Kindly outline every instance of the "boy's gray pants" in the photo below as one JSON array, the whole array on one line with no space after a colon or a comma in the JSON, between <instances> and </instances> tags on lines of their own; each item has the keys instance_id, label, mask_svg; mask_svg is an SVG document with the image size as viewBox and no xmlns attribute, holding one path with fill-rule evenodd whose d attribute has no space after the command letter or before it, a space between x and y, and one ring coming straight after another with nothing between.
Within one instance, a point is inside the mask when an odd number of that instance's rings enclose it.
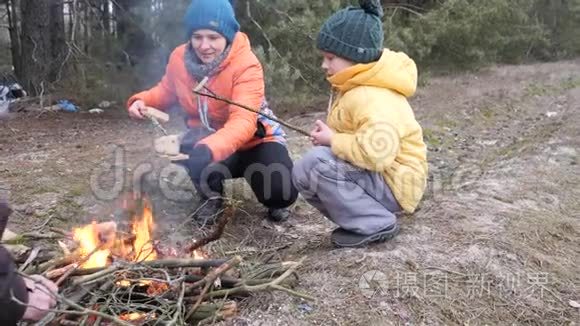
<instances>
[{"instance_id":1,"label":"boy's gray pants","mask_svg":"<svg viewBox=\"0 0 580 326\"><path fill-rule=\"evenodd\" d=\"M324 215L342 228L360 234L369 235L389 227L396 223L395 213L402 211L381 173L361 169L335 156L329 147L315 147L294 165L293 172L293 181L303 197Z\"/></svg>"}]
</instances>

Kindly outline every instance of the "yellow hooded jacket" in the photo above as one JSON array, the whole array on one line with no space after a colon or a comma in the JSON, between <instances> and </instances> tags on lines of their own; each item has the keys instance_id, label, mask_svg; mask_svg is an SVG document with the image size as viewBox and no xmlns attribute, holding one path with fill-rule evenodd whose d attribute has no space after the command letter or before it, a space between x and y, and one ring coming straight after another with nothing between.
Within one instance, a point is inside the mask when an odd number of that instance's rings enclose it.
<instances>
[{"instance_id":1,"label":"yellow hooded jacket","mask_svg":"<svg viewBox=\"0 0 580 326\"><path fill-rule=\"evenodd\" d=\"M342 159L364 169L381 173L403 210L410 213L414 212L425 191L428 168L426 156L426 147L423 140L422 128L417 121L407 99L415 93L417 85L417 68L413 60L403 53L385 49L380 59L376 62L352 66L328 78L337 96L329 109L328 124L335 132L331 144L332 152Z\"/></svg>"}]
</instances>

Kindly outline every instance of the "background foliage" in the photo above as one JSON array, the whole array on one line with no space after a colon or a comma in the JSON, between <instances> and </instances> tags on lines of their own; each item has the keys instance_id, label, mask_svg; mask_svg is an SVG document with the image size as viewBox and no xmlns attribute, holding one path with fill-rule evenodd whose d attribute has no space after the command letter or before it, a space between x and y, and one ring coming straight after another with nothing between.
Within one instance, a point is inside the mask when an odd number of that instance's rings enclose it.
<instances>
[{"instance_id":1,"label":"background foliage","mask_svg":"<svg viewBox=\"0 0 580 326\"><path fill-rule=\"evenodd\" d=\"M580 52L580 0L383 0L384 10L385 46L393 50L406 52L418 63L423 76L432 71L447 72L459 69L475 69L496 63L518 63L537 60L556 60L577 56ZM190 0L80 0L65 2L62 10L65 23L66 55L60 59L55 71L47 72L49 80L42 84L52 91L77 100L89 106L103 99L123 101L133 92L154 85L162 75L169 55L174 47L186 40L180 20ZM303 107L327 92L327 86L319 68L320 57L315 48L316 35L323 21L337 9L356 2L340 0L313 1L303 0L237 0L235 6L243 31L249 34L253 45L265 68L268 94L272 102L283 108ZM27 17L22 11L31 0L4 0L0 14L2 26L16 26L17 36L10 38L6 32L1 39L0 65L6 75L16 63L11 59L16 41L27 39L22 28ZM7 9L12 10L12 22L7 19ZM46 0L53 3L62 5L62 0ZM49 17L49 28L55 19ZM22 45L17 44L18 51L23 51Z\"/></svg>"}]
</instances>

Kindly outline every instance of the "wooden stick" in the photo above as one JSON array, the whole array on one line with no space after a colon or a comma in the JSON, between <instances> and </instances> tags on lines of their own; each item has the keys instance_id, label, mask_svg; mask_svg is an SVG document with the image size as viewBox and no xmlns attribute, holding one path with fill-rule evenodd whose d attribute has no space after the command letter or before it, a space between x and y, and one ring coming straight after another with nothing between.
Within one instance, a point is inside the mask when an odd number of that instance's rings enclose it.
<instances>
[{"instance_id":1,"label":"wooden stick","mask_svg":"<svg viewBox=\"0 0 580 326\"><path fill-rule=\"evenodd\" d=\"M83 277L80 277L76 279L72 282L73 286L75 286L83 284L87 284L101 278L111 274L117 271L122 267L118 265L113 265L103 269L101 269L93 273L87 275ZM76 270L74 274L78 274L89 270Z\"/></svg>"},{"instance_id":2,"label":"wooden stick","mask_svg":"<svg viewBox=\"0 0 580 326\"><path fill-rule=\"evenodd\" d=\"M56 257L54 253L48 252L43 252L42 249L44 248L40 248L41 250L39 254L27 264L26 264L25 268L22 268L23 264L32 256L32 253L28 252L25 253L15 258L15 263L19 264L22 269L22 270L26 270L31 264L34 265L34 264L39 265L43 263L47 262Z\"/></svg>"},{"instance_id":3,"label":"wooden stick","mask_svg":"<svg viewBox=\"0 0 580 326\"><path fill-rule=\"evenodd\" d=\"M186 259L168 259L147 261L136 263L127 264L127 266L122 266L129 269L137 267L162 268L192 268L199 267L218 267L222 265L229 260L223 259L218 259L208 260L188 258ZM76 271L72 276L77 276L90 275L108 269L108 267L97 267L99 268L85 269L81 269Z\"/></svg>"},{"instance_id":4,"label":"wooden stick","mask_svg":"<svg viewBox=\"0 0 580 326\"><path fill-rule=\"evenodd\" d=\"M276 262L278 263L273 263L260 265L246 272L244 279L254 279L273 278L277 277L285 272L290 268L296 264L296 262Z\"/></svg>"},{"instance_id":5,"label":"wooden stick","mask_svg":"<svg viewBox=\"0 0 580 326\"><path fill-rule=\"evenodd\" d=\"M105 283L99 288L99 292L104 293L108 292L113 288L114 284L112 280ZM90 300L89 304L89 307L94 307L99 299L99 296L95 296ZM89 316L87 315L88 316L84 316L81 320L80 325L86 325ZM94 324L97 325L99 324Z\"/></svg>"},{"instance_id":6,"label":"wooden stick","mask_svg":"<svg viewBox=\"0 0 580 326\"><path fill-rule=\"evenodd\" d=\"M237 256L224 264L214 271L209 273L204 277L199 279L192 284L186 287L186 293L190 293L197 288L202 286L206 286L211 279L211 284L219 276L228 270L237 265L241 262L241 257ZM191 280L194 278L189 278ZM214 275L217 273L217 276Z\"/></svg>"},{"instance_id":7,"label":"wooden stick","mask_svg":"<svg viewBox=\"0 0 580 326\"><path fill-rule=\"evenodd\" d=\"M49 229L51 232L60 234L64 237L71 237L72 235L73 234L69 231L64 230L54 227L50 227Z\"/></svg>"},{"instance_id":8,"label":"wooden stick","mask_svg":"<svg viewBox=\"0 0 580 326\"><path fill-rule=\"evenodd\" d=\"M297 268L301 265L305 258L303 258L298 262L296 263L284 273L273 281L269 283L253 286L248 285L244 284L235 288L216 291L210 292L199 296L198 299L204 300L205 299L224 296L229 296L234 294L243 293L248 293L264 291L271 289L282 291L294 296L299 297L303 299L311 301L316 301L313 297L307 295L284 287L280 285L284 280L294 273Z\"/></svg>"},{"instance_id":9,"label":"wooden stick","mask_svg":"<svg viewBox=\"0 0 580 326\"><path fill-rule=\"evenodd\" d=\"M55 279L60 277L68 272L73 269L76 265L76 263L72 263L61 268L54 269L46 272L45 274L44 272L44 277L48 278L49 279Z\"/></svg>"},{"instance_id":10,"label":"wooden stick","mask_svg":"<svg viewBox=\"0 0 580 326\"><path fill-rule=\"evenodd\" d=\"M39 265L37 269L33 269L33 265L27 266L29 267L25 269L25 273L29 274L34 273L42 273L50 270L55 268L59 268L66 265L69 265L80 259L80 255L76 253L75 254L68 256L55 258L43 264Z\"/></svg>"},{"instance_id":11,"label":"wooden stick","mask_svg":"<svg viewBox=\"0 0 580 326\"><path fill-rule=\"evenodd\" d=\"M177 325L179 319L182 313L184 296L185 292L185 284L182 280L180 283L181 290L176 304L177 308L173 318L168 324L168 326L172 326ZM182 278L184 274L182 273Z\"/></svg>"},{"instance_id":12,"label":"wooden stick","mask_svg":"<svg viewBox=\"0 0 580 326\"><path fill-rule=\"evenodd\" d=\"M260 111L245 105L234 102L228 99L217 95L211 94L194 89L193 92L198 95L203 96L222 101L231 105L234 105L249 111L256 113L265 117L282 125L299 133L308 137L310 137L310 132L290 124L274 117L268 115Z\"/></svg>"},{"instance_id":13,"label":"wooden stick","mask_svg":"<svg viewBox=\"0 0 580 326\"><path fill-rule=\"evenodd\" d=\"M58 286L60 286L68 277L74 273L74 271L78 269L80 265L79 263L75 263L70 266L69 270L68 270L54 283Z\"/></svg>"},{"instance_id":14,"label":"wooden stick","mask_svg":"<svg viewBox=\"0 0 580 326\"><path fill-rule=\"evenodd\" d=\"M41 248L39 247L35 247L31 252L29 255L29 256L25 262L19 267L19 271L24 271L38 256L41 250Z\"/></svg>"},{"instance_id":15,"label":"wooden stick","mask_svg":"<svg viewBox=\"0 0 580 326\"><path fill-rule=\"evenodd\" d=\"M186 248L186 252L191 253L196 250L210 243L219 239L222 235L225 229L225 227L233 218L235 214L235 210L233 206L228 206L225 213L223 218L219 222L214 232L208 236L202 239L197 241L191 245Z\"/></svg>"},{"instance_id":16,"label":"wooden stick","mask_svg":"<svg viewBox=\"0 0 580 326\"><path fill-rule=\"evenodd\" d=\"M187 314L184 320L188 320L197 309L201 303L205 294L206 294L217 278L225 272L241 263L242 257L236 256L215 270L211 272L202 280L193 284L192 287L200 286L198 284L206 284L203 290L199 296L197 301Z\"/></svg>"},{"instance_id":17,"label":"wooden stick","mask_svg":"<svg viewBox=\"0 0 580 326\"><path fill-rule=\"evenodd\" d=\"M2 241L0 241L0 244L11 245L15 245L20 244L24 241L31 240L49 240L60 239L64 237L60 235L55 235L45 234L38 232L32 232L30 233L26 233L19 235L18 235L14 238L10 240Z\"/></svg>"},{"instance_id":18,"label":"wooden stick","mask_svg":"<svg viewBox=\"0 0 580 326\"><path fill-rule=\"evenodd\" d=\"M220 277L222 288L232 288L237 287L243 285L260 285L269 283L274 282L275 278L250 279L241 279L224 276ZM203 276L197 275L186 275L185 278L185 282L197 282L203 279ZM292 279L288 278L283 281L282 284L292 287L296 284L297 278Z\"/></svg>"},{"instance_id":19,"label":"wooden stick","mask_svg":"<svg viewBox=\"0 0 580 326\"><path fill-rule=\"evenodd\" d=\"M186 321L192 323L198 321L216 317L218 322L221 318L225 318L234 317L238 309L236 301L227 301L229 302L214 304L216 303L205 303L201 304L193 315Z\"/></svg>"},{"instance_id":20,"label":"wooden stick","mask_svg":"<svg viewBox=\"0 0 580 326\"><path fill-rule=\"evenodd\" d=\"M93 256L96 252L100 251L102 246L97 246L94 250L84 257L78 261L72 264L58 270L52 271L46 273L47 278L52 279L58 277L60 277L56 284L58 287L63 282L77 270ZM61 273L63 274L57 274L57 272Z\"/></svg>"}]
</instances>

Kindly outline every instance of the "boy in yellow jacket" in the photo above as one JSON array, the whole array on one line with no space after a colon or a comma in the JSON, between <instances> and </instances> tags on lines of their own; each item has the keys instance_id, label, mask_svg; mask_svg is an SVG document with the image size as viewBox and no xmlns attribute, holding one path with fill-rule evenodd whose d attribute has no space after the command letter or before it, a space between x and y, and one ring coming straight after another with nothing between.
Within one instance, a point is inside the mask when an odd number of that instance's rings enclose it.
<instances>
[{"instance_id":1,"label":"boy in yellow jacket","mask_svg":"<svg viewBox=\"0 0 580 326\"><path fill-rule=\"evenodd\" d=\"M393 238L400 231L395 213L403 211L410 213L415 211L424 193L428 169L422 131L407 100L415 93L417 81L417 69L413 60L403 53L383 49L383 33L381 19L383 12L379 1L360 0L360 8L349 7L336 13L325 22L318 36L317 45L324 57L322 67L326 72L333 91L326 123L318 120L311 136L315 147L296 163L293 172L293 180L303 197L323 214L339 226L331 235L332 242L339 247L356 247Z\"/></svg>"}]
</instances>

